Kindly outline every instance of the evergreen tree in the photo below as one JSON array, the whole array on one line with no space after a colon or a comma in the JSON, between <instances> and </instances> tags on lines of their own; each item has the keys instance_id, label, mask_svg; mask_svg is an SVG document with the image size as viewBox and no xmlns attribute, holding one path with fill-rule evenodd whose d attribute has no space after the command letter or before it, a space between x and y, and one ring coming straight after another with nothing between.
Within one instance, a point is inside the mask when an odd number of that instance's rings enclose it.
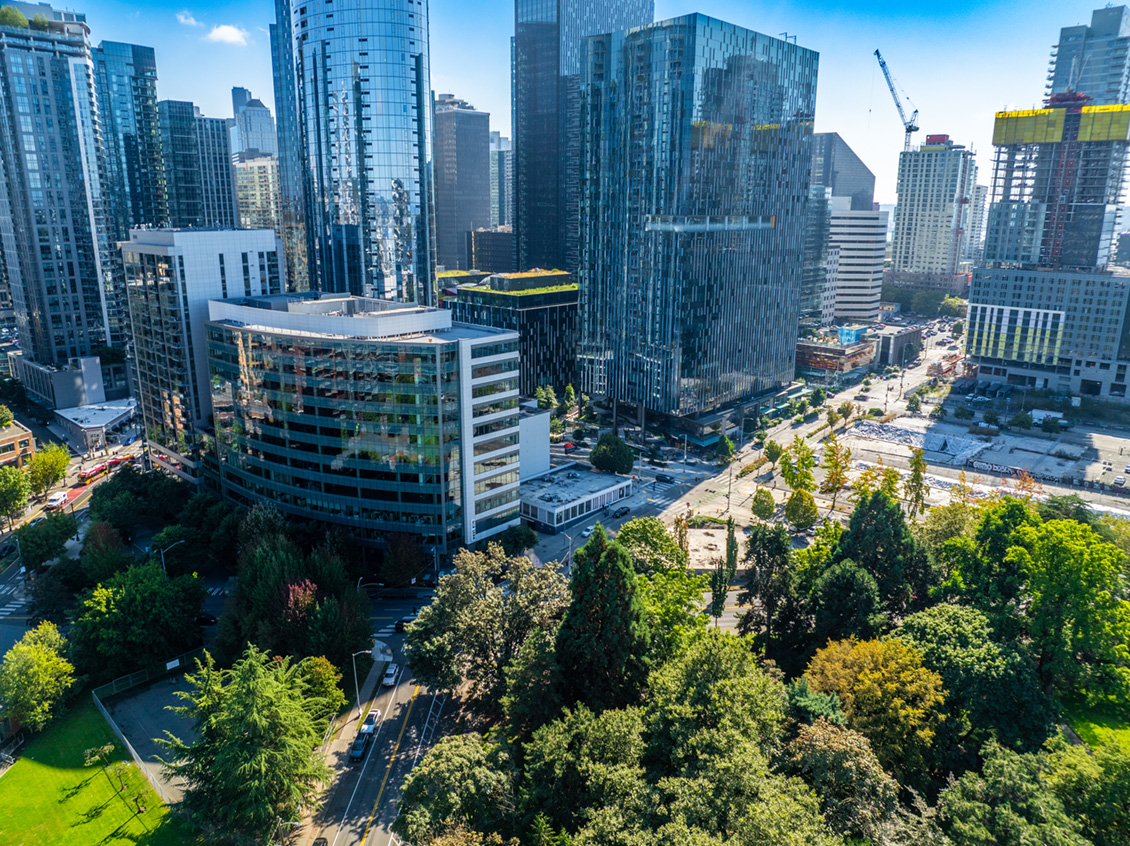
<instances>
[{"instance_id":1,"label":"evergreen tree","mask_svg":"<svg viewBox=\"0 0 1130 846\"><path fill-rule=\"evenodd\" d=\"M913 449L910 464L910 473L904 483L903 490L904 498L908 505L909 513L912 518L925 510L926 486L925 475L927 467L922 449Z\"/></svg>"},{"instance_id":2,"label":"evergreen tree","mask_svg":"<svg viewBox=\"0 0 1130 846\"><path fill-rule=\"evenodd\" d=\"M567 702L580 701L597 712L630 704L639 699L648 671L647 655L650 638L630 556L618 543L609 541L599 525L592 538L576 555L572 583L572 599L558 633L556 649L562 677L564 698Z\"/></svg>"},{"instance_id":3,"label":"evergreen tree","mask_svg":"<svg viewBox=\"0 0 1130 846\"><path fill-rule=\"evenodd\" d=\"M858 503L850 519L848 529L841 537L832 555L832 561L836 563L850 559L872 575L878 585L885 609L893 615L900 615L909 608L916 609L926 604L929 590L935 583L934 570L927 554L913 538L898 504L880 489Z\"/></svg>"},{"instance_id":4,"label":"evergreen tree","mask_svg":"<svg viewBox=\"0 0 1130 846\"><path fill-rule=\"evenodd\" d=\"M787 485L795 491L811 491L816 489L814 470L816 459L815 453L802 436L796 435L790 447L782 457L782 475Z\"/></svg>"},{"instance_id":5,"label":"evergreen tree","mask_svg":"<svg viewBox=\"0 0 1130 846\"><path fill-rule=\"evenodd\" d=\"M170 734L161 744L172 757L164 763L168 773L186 781L184 804L193 816L225 831L260 836L280 818L293 819L302 806L313 801L330 772L315 754L327 724L313 715L324 712L324 702L309 695L303 669L286 658L279 660L251 646L229 671L218 670L207 652L195 675L185 676L195 689L178 694L188 704L172 709L193 723L196 739L189 744Z\"/></svg>"}]
</instances>

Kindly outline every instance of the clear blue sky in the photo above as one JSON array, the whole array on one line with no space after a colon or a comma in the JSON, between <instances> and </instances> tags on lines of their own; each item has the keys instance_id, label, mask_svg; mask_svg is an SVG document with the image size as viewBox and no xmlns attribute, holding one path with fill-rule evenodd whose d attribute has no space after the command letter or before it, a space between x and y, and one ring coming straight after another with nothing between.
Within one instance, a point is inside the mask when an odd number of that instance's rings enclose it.
<instances>
[{"instance_id":1,"label":"clear blue sky","mask_svg":"<svg viewBox=\"0 0 1130 846\"><path fill-rule=\"evenodd\" d=\"M872 52L880 48L898 82L921 112L919 141L928 133L945 133L977 150L982 182L988 183L993 113L1001 108L1031 108L1042 99L1049 53L1061 27L1089 21L1097 0L955 0L917 4L905 0L797 2L753 2L746 0L655 0L657 20L697 11L772 35L787 32L800 44L821 53L816 120L817 131L838 131L877 175L876 196L880 202L894 202L898 152L902 145L902 128ZM267 27L274 17L273 4L262 0L234 3L212 1L180 3L158 0L142 4L115 0L60 0L57 5L86 12L95 43L103 39L145 44L157 48L159 97L194 100L209 116L230 116L230 87L245 86L270 105L273 101ZM432 89L457 95L492 113L492 125L508 134L510 122L509 41L513 27L513 3L506 0L430 0Z\"/></svg>"}]
</instances>

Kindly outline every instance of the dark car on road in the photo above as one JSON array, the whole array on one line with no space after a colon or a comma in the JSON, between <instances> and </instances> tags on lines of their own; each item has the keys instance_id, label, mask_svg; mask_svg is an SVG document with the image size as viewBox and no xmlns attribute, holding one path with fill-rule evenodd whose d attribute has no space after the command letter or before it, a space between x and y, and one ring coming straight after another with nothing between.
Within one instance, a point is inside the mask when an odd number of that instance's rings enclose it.
<instances>
[{"instance_id":1,"label":"dark car on road","mask_svg":"<svg viewBox=\"0 0 1130 846\"><path fill-rule=\"evenodd\" d=\"M414 612L414 614L403 617L396 621L395 626L395 632L400 633L405 633L408 625L416 620L417 615Z\"/></svg>"},{"instance_id":2,"label":"dark car on road","mask_svg":"<svg viewBox=\"0 0 1130 846\"><path fill-rule=\"evenodd\" d=\"M621 506L612 512L612 519L618 519L626 515L630 512L630 508L627 506Z\"/></svg>"},{"instance_id":3,"label":"dark car on road","mask_svg":"<svg viewBox=\"0 0 1130 846\"><path fill-rule=\"evenodd\" d=\"M363 759L370 735L359 733L352 744L349 751L349 759L351 763L358 763Z\"/></svg>"},{"instance_id":4,"label":"dark car on road","mask_svg":"<svg viewBox=\"0 0 1130 846\"><path fill-rule=\"evenodd\" d=\"M197 615L196 620L197 625L206 626L216 625L217 619L213 614L202 612Z\"/></svg>"},{"instance_id":5,"label":"dark car on road","mask_svg":"<svg viewBox=\"0 0 1130 846\"><path fill-rule=\"evenodd\" d=\"M660 483L671 484L675 482L674 478L667 474L660 473L655 475L655 480Z\"/></svg>"}]
</instances>

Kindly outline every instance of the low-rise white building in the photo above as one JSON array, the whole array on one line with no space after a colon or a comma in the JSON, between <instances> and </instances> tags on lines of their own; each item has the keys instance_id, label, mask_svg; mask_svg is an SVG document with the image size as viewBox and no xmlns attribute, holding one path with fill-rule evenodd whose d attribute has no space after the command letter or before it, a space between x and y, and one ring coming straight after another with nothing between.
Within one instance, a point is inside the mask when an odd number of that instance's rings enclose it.
<instances>
[{"instance_id":1,"label":"low-rise white building","mask_svg":"<svg viewBox=\"0 0 1130 846\"><path fill-rule=\"evenodd\" d=\"M571 463L529 480L523 479L521 483L521 516L526 523L541 532L555 534L587 520L592 521L606 508L632 495L633 478L596 472L579 463Z\"/></svg>"}]
</instances>

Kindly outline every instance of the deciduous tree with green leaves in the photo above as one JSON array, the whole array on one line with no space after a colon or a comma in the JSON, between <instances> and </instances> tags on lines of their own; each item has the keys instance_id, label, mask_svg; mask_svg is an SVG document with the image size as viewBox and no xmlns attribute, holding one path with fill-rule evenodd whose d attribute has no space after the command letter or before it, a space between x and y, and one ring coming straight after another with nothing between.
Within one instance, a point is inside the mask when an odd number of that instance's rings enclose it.
<instances>
[{"instance_id":1,"label":"deciduous tree with green leaves","mask_svg":"<svg viewBox=\"0 0 1130 846\"><path fill-rule=\"evenodd\" d=\"M27 467L28 479L32 493L37 497L41 497L51 488L63 479L70 460L69 450L61 444L52 443L36 451L29 461Z\"/></svg>"},{"instance_id":2,"label":"deciduous tree with green leaves","mask_svg":"<svg viewBox=\"0 0 1130 846\"><path fill-rule=\"evenodd\" d=\"M418 618L407 634L405 651L415 676L431 687L451 692L461 685L468 684L468 702L474 711L491 716L499 716L505 691L505 668L513 661L525 640L535 631L555 628L569 602L569 589L563 576L553 567L536 568L526 557L508 559L499 545L490 543L485 551L461 550L454 559L455 572L440 581L434 601L420 610ZM507 589L498 583L508 579Z\"/></svg>"},{"instance_id":3,"label":"deciduous tree with green leaves","mask_svg":"<svg viewBox=\"0 0 1130 846\"><path fill-rule=\"evenodd\" d=\"M819 518L818 510L814 499L808 491L803 489L797 489L790 496L785 505L785 516L794 529L799 531L807 529L814 525Z\"/></svg>"},{"instance_id":4,"label":"deciduous tree with green leaves","mask_svg":"<svg viewBox=\"0 0 1130 846\"><path fill-rule=\"evenodd\" d=\"M758 488L751 501L751 510L754 516L763 521L769 520L775 512L776 508L776 503L770 491L763 488Z\"/></svg>"},{"instance_id":5,"label":"deciduous tree with green leaves","mask_svg":"<svg viewBox=\"0 0 1130 846\"><path fill-rule=\"evenodd\" d=\"M865 639L874 637L881 633L888 619L883 612L878 586L871 574L849 559L830 566L818 579L813 589L811 607L815 622L815 642L819 647L827 644L829 640L856 637Z\"/></svg>"},{"instance_id":6,"label":"deciduous tree with green leaves","mask_svg":"<svg viewBox=\"0 0 1130 846\"><path fill-rule=\"evenodd\" d=\"M11 425L14 420L14 416L13 414L7 405L0 404L0 428L5 428Z\"/></svg>"},{"instance_id":7,"label":"deciduous tree with green leaves","mask_svg":"<svg viewBox=\"0 0 1130 846\"><path fill-rule=\"evenodd\" d=\"M30 484L24 471L14 466L9 465L0 468L0 515L7 518L10 530L14 518L21 516L27 507L30 490Z\"/></svg>"},{"instance_id":8,"label":"deciduous tree with green leaves","mask_svg":"<svg viewBox=\"0 0 1130 846\"><path fill-rule=\"evenodd\" d=\"M1047 691L1078 692L1084 688L1103 689L1123 697L1130 695L1130 610L1125 577L1126 555L1086 526L1068 520L1055 520L1035 526L1023 525L1014 532L1014 544L1004 560L1023 574L1025 630L1030 638L1043 688Z\"/></svg>"},{"instance_id":9,"label":"deciduous tree with green leaves","mask_svg":"<svg viewBox=\"0 0 1130 846\"><path fill-rule=\"evenodd\" d=\"M761 523L751 526L747 541L745 581L738 597L738 605L750 607L739 618L738 627L741 634L752 634L763 648L768 648L778 637L778 616L795 596L796 589L795 578L790 557L791 540L784 526Z\"/></svg>"},{"instance_id":10,"label":"deciduous tree with green leaves","mask_svg":"<svg viewBox=\"0 0 1130 846\"><path fill-rule=\"evenodd\" d=\"M655 517L641 517L630 520L623 524L617 533L617 540L627 551L633 562L637 573L649 573L661 570L673 569L685 569L688 565L688 556L660 519Z\"/></svg>"},{"instance_id":11,"label":"deciduous tree with green leaves","mask_svg":"<svg viewBox=\"0 0 1130 846\"><path fill-rule=\"evenodd\" d=\"M230 670L220 670L206 652L195 673L185 676L193 689L177 693L186 704L170 709L193 723L195 738L189 743L167 732L165 739L157 741L166 749L165 769L169 775L185 780L184 807L192 817L217 829L259 838L280 819L294 819L314 801L331 772L316 753L328 723L316 715L325 708L311 696L303 670L286 657L276 658L251 646Z\"/></svg>"},{"instance_id":12,"label":"deciduous tree with green leaves","mask_svg":"<svg viewBox=\"0 0 1130 846\"><path fill-rule=\"evenodd\" d=\"M816 489L814 470L816 462L815 452L802 436L796 435L791 445L781 459L782 475L786 483L792 490L797 491L801 490L810 492Z\"/></svg>"},{"instance_id":13,"label":"deciduous tree with green leaves","mask_svg":"<svg viewBox=\"0 0 1130 846\"><path fill-rule=\"evenodd\" d=\"M15 727L38 732L56 715L61 699L74 682L74 667L67 659L67 642L52 622L42 622L34 629L26 633L5 655L0 668L0 714L10 719Z\"/></svg>"},{"instance_id":14,"label":"deciduous tree with green leaves","mask_svg":"<svg viewBox=\"0 0 1130 846\"><path fill-rule=\"evenodd\" d=\"M944 832L955 846L1027 846L1034 843L1043 846L1092 846L1082 835L1079 822L1070 818L1056 794L1045 778L1045 767L1041 756L1034 754L1018 754L991 741L982 749L983 764L980 772L966 772L941 794L939 801L939 816Z\"/></svg>"},{"instance_id":15,"label":"deciduous tree with green leaves","mask_svg":"<svg viewBox=\"0 0 1130 846\"><path fill-rule=\"evenodd\" d=\"M772 440L767 440L764 445L764 456L770 462L772 474L776 472L778 462L779 462L784 454L785 450L780 444Z\"/></svg>"},{"instance_id":16,"label":"deciduous tree with green leaves","mask_svg":"<svg viewBox=\"0 0 1130 846\"><path fill-rule=\"evenodd\" d=\"M829 511L834 510L839 493L849 485L849 472L851 465L851 452L848 447L841 445L834 434L830 434L826 440L824 446L822 464L825 474L820 486L821 493L832 496Z\"/></svg>"},{"instance_id":17,"label":"deciduous tree with green leaves","mask_svg":"<svg viewBox=\"0 0 1130 846\"><path fill-rule=\"evenodd\" d=\"M23 564L29 572L37 570L53 559L63 554L68 540L75 535L77 529L75 519L68 513L56 512L47 516L45 520L37 525L25 524L16 530Z\"/></svg>"},{"instance_id":18,"label":"deciduous tree with green leaves","mask_svg":"<svg viewBox=\"0 0 1130 846\"><path fill-rule=\"evenodd\" d=\"M716 446L715 452L718 463L723 465L727 465L733 461L737 453L733 442L728 435L723 434L720 438Z\"/></svg>"}]
</instances>

